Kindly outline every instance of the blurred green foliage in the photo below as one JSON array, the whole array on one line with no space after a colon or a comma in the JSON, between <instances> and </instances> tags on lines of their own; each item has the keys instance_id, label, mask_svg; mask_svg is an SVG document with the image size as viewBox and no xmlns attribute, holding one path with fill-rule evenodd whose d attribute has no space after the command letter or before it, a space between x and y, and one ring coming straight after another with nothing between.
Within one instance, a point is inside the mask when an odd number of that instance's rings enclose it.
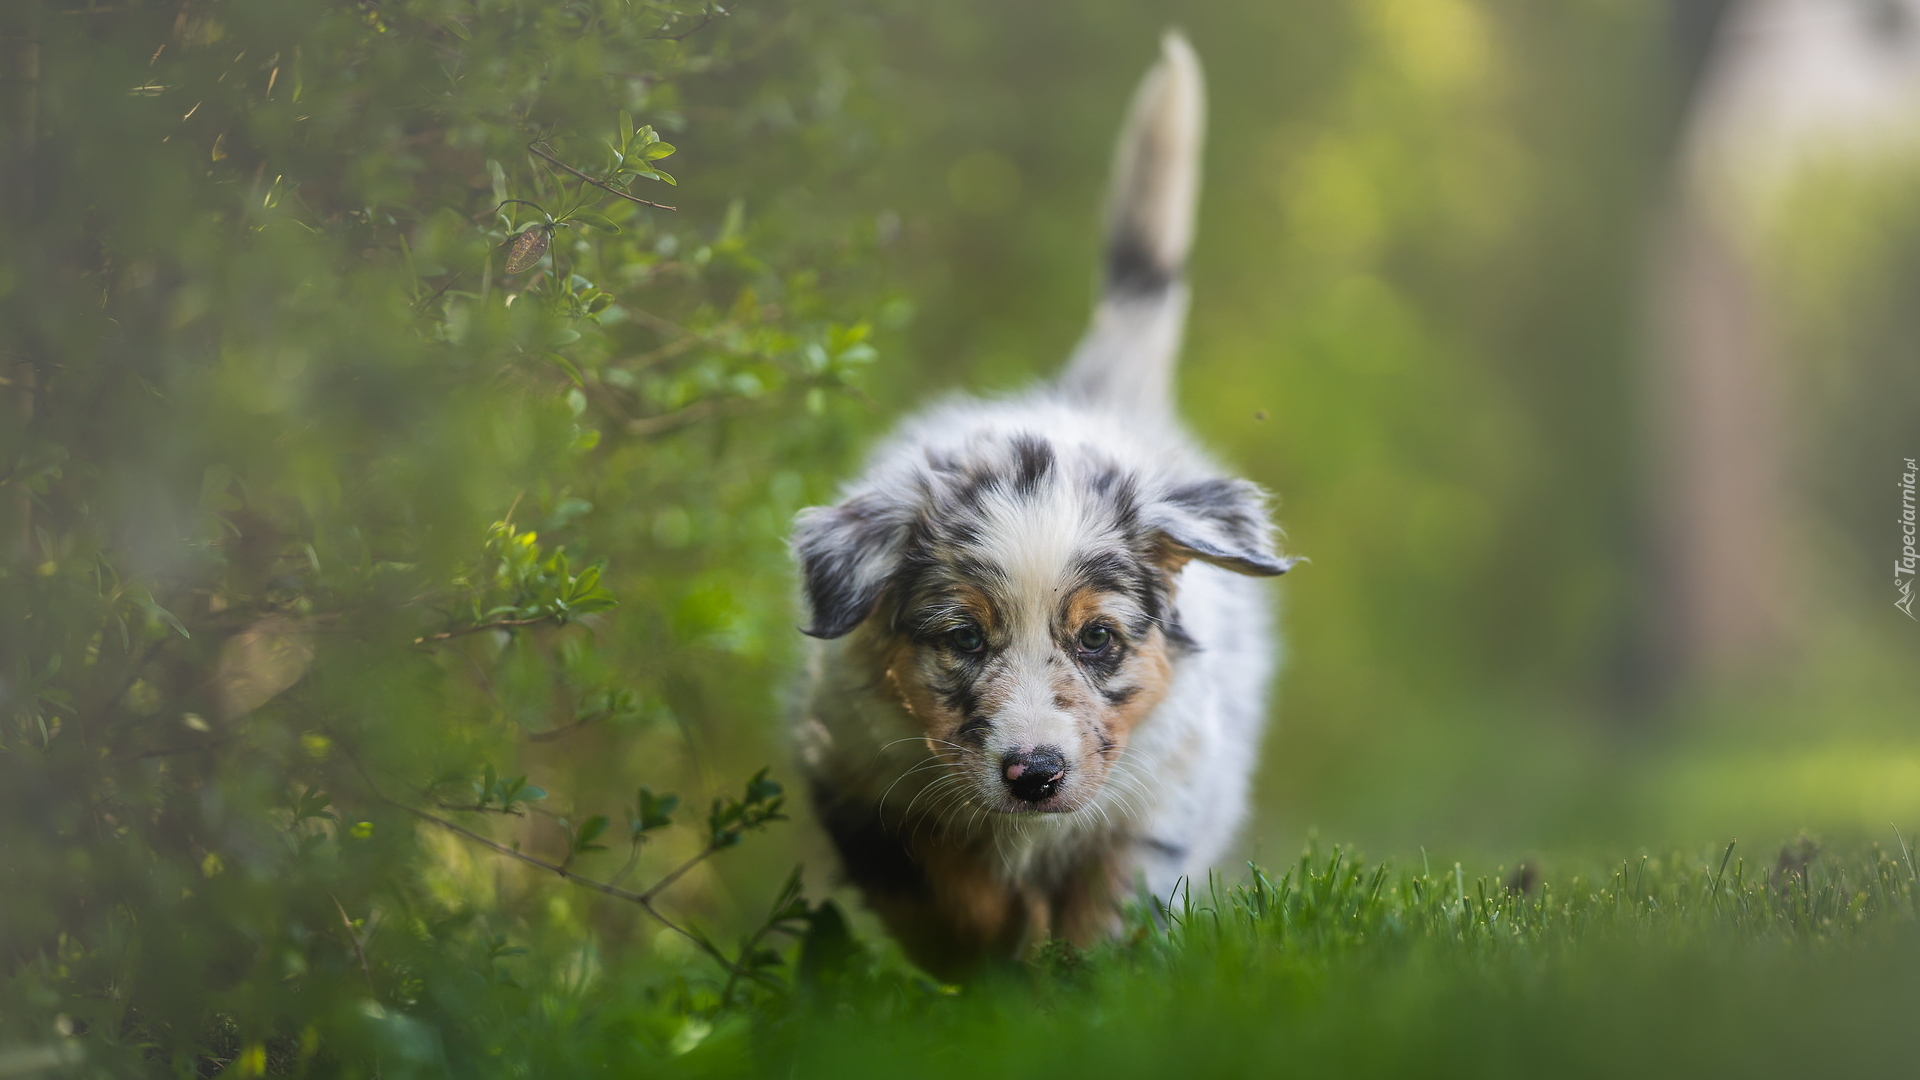
<instances>
[{"instance_id":1,"label":"blurred green foliage","mask_svg":"<svg viewBox=\"0 0 1920 1080\"><path fill-rule=\"evenodd\" d=\"M718 974L732 999L790 979L782 944L817 916L777 853L741 871L737 904L706 859L785 819L780 783L731 759L702 763L698 745L765 721L769 639L785 625L784 523L822 488L794 463L835 460L888 294L868 256L871 222L838 216L810 195L859 170L877 145L842 72L864 47L857 18L822 27L795 5L733 12L698 2L47 3L10 6L5 264L0 279L8 418L0 444L5 554L0 585L0 861L16 888L0 912L0 1049L82 1035L89 1071L399 1074L424 1066L469 1072L512 982L500 962L546 932L584 966L596 926L671 977L683 968ZM685 991L648 997L635 1016L679 1024ZM703 822L654 789L719 792ZM592 883L575 897L538 874Z\"/></svg>"},{"instance_id":2,"label":"blurred green foliage","mask_svg":"<svg viewBox=\"0 0 1920 1080\"><path fill-rule=\"evenodd\" d=\"M916 121L868 188L903 224L887 255L919 307L906 342L876 374L874 396L901 409L941 386L1012 388L1053 370L1084 325L1109 140L1159 27L1181 24L1206 65L1211 113L1181 388L1185 418L1227 460L1276 492L1288 549L1312 560L1279 585L1286 652L1263 769L1252 853L1292 850L1311 828L1401 855L1424 844L1489 862L1532 847L1668 844L1676 835L1790 836L1798 827L1880 837L1888 820L1920 821L1920 743L1913 723L1920 638L1883 589L1897 503L1892 471L1920 437L1912 393L1915 172L1909 164L1868 178L1835 163L1780 212L1764 301L1787 339L1798 485L1805 491L1802 654L1704 694L1662 696L1658 670L1647 309L1688 103L1666 5L1587 0L1544 6L1484 0L1356 0L1343 4L1070 0L1044 5L989 1L918 5L916 17L886 23L889 99Z\"/></svg>"}]
</instances>

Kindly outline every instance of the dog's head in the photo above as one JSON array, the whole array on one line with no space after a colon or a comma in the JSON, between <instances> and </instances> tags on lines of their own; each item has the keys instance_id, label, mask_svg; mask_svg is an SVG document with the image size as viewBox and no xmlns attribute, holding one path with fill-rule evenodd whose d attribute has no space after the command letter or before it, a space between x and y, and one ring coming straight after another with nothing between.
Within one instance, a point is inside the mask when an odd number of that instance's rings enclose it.
<instances>
[{"instance_id":1,"label":"dog's head","mask_svg":"<svg viewBox=\"0 0 1920 1080\"><path fill-rule=\"evenodd\" d=\"M1169 470L1125 466L1087 445L1018 430L994 430L951 445L921 445L902 451L837 505L803 511L793 540L813 618L807 633L825 639L855 634L849 654L913 715L926 742L976 804L1000 812L1068 812L1087 806L1101 790L1136 724L1165 697L1180 653L1195 646L1181 628L1174 600L1180 569L1194 559L1251 575L1277 575L1292 564L1274 553L1263 494L1250 482L1224 478L1174 478Z\"/></svg>"}]
</instances>

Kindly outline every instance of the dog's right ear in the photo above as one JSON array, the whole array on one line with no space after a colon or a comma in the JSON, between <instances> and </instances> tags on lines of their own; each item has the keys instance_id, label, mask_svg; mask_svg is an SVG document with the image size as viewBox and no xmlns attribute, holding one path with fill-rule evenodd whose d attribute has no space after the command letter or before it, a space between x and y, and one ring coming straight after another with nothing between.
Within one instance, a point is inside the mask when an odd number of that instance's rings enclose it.
<instances>
[{"instance_id":1,"label":"dog's right ear","mask_svg":"<svg viewBox=\"0 0 1920 1080\"><path fill-rule=\"evenodd\" d=\"M812 620L803 632L815 638L830 639L845 635L871 614L899 563L906 522L880 499L870 494L855 496L836 505L802 510L798 516L791 546L801 572Z\"/></svg>"}]
</instances>

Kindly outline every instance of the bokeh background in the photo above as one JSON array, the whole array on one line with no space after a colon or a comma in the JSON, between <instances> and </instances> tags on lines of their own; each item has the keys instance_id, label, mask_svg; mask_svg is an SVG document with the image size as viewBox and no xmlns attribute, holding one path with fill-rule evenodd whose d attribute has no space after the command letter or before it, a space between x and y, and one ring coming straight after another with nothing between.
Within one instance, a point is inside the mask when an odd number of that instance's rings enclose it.
<instances>
[{"instance_id":1,"label":"bokeh background","mask_svg":"<svg viewBox=\"0 0 1920 1080\"><path fill-rule=\"evenodd\" d=\"M861 131L859 158L805 188L806 209L870 247L885 298L871 312L878 355L862 395L798 445L727 436L718 502L698 455L654 467L683 478L684 503L619 511L588 527L616 574L675 614L670 628L608 620L661 707L652 721L539 752L557 788L618 791L629 776L670 774L692 790L786 757L783 726L801 647L783 535L794 509L830 498L873 441L916 406L950 391L1013 392L1053 373L1080 333L1091 302L1103 186L1119 117L1164 28L1182 27L1206 63L1211 113L1181 408L1202 441L1277 494L1288 549L1312 561L1274 586L1287 649L1242 855L1284 859L1314 835L1380 856L1575 866L1624 851L1740 840L1765 856L1805 831L1827 842L1891 839L1889 824L1920 821L1920 627L1894 608L1901 464L1920 439L1920 21L1901 2L1476 4L1465 0L1357 0L1353 3L1103 3L929 3L862 11L833 31L841 52L802 85L820 117ZM682 196L692 206L757 195L769 161L718 145L733 157ZM773 861L719 869L709 910L765 887ZM832 858L805 826L781 836L818 890L833 885ZM680 143L691 160L707 150L695 110ZM728 93L719 78L686 84L687 99ZM1842 87L1839 92L1751 92L1752 85Z\"/></svg>"},{"instance_id":2,"label":"bokeh background","mask_svg":"<svg viewBox=\"0 0 1920 1080\"><path fill-rule=\"evenodd\" d=\"M1047 374L1076 338L1088 301L1108 140L1162 26L1183 26L1206 64L1212 108L1182 400L1202 439L1278 494L1288 548L1313 560L1277 584L1288 644L1247 850L1289 853L1312 831L1380 853L1442 852L1491 860L1714 836L1771 844L1798 831L1879 837L1920 813L1920 627L1894 608L1901 462L1920 446L1920 346L1915 345L1920 25L1902 2L1529 4L1363 0L1348 4L933 4L886 25L882 105L900 141L859 190L899 233L889 252L916 315L878 373L874 430L930 392L1017 388Z\"/></svg>"},{"instance_id":3,"label":"bokeh background","mask_svg":"<svg viewBox=\"0 0 1920 1080\"><path fill-rule=\"evenodd\" d=\"M1213 111L1183 390L1184 415L1219 452L1278 493L1289 547L1312 561L1279 584L1288 654L1263 769L1251 849L1290 851L1310 829L1377 849L1464 849L1484 857L1714 833L1767 842L1801 828L1877 836L1920 812L1920 628L1894 607L1902 461L1920 441L1920 355L1914 343L1914 135L1920 132L1920 34L1904 4L1483 4L1371 0L1354 4L965 4L890 29L888 99L907 135L872 185L875 204L900 216L896 261L918 316L885 370L878 420L947 385L1011 389L1047 372L1073 341L1087 303L1102 173L1119 111L1163 24L1185 27L1207 65Z\"/></svg>"}]
</instances>

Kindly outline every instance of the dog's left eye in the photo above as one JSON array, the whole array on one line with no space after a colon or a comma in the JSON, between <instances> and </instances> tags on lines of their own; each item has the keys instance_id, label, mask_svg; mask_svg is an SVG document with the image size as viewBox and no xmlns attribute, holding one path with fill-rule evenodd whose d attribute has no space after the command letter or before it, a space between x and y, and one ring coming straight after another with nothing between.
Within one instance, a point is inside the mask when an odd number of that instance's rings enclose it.
<instances>
[{"instance_id":1,"label":"dog's left eye","mask_svg":"<svg viewBox=\"0 0 1920 1080\"><path fill-rule=\"evenodd\" d=\"M1104 650L1112 640L1112 631L1108 628L1097 624L1088 626L1081 631L1078 639L1080 647L1087 653L1098 653Z\"/></svg>"}]
</instances>

